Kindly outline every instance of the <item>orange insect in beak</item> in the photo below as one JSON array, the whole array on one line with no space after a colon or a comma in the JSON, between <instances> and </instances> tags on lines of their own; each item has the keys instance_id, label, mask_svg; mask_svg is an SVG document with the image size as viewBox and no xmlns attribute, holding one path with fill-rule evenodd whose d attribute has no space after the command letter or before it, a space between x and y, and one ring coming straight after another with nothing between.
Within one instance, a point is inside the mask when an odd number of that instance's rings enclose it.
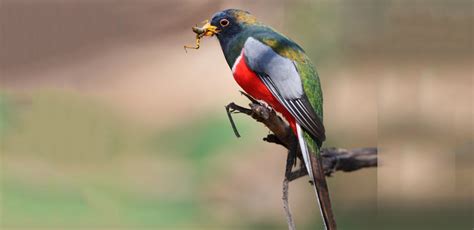
<instances>
[{"instance_id":1,"label":"orange insect in beak","mask_svg":"<svg viewBox=\"0 0 474 230\"><path fill-rule=\"evenodd\" d=\"M219 33L216 26L211 25L208 20L204 21L205 24L202 27L198 27L197 25L194 27L192 27L193 32L196 33L196 45L194 46L189 46L185 45L184 48L187 53L187 48L195 49L199 49L200 45L200 39L205 36L209 36L209 37L213 36L218 33Z\"/></svg>"}]
</instances>

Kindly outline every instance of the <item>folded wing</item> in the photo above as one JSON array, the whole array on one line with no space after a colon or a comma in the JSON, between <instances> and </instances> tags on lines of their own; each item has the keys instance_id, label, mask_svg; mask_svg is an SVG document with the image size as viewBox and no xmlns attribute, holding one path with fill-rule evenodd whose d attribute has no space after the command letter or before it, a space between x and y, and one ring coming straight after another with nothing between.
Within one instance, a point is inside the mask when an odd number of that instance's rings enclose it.
<instances>
[{"instance_id":1,"label":"folded wing","mask_svg":"<svg viewBox=\"0 0 474 230\"><path fill-rule=\"evenodd\" d=\"M244 50L246 61L249 66L260 78L270 91L278 100L290 113L301 126L307 132L317 141L319 146L325 139L325 130L321 121L315 112L304 92L300 76L294 62L293 61L278 54L270 47L250 36L245 43Z\"/></svg>"}]
</instances>

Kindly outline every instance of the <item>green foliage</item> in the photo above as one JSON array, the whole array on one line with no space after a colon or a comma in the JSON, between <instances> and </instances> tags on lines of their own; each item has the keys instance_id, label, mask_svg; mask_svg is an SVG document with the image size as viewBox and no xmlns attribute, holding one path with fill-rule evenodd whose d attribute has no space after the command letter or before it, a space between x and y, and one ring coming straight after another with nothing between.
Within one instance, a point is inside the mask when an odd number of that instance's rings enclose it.
<instances>
[{"instance_id":1,"label":"green foliage","mask_svg":"<svg viewBox=\"0 0 474 230\"><path fill-rule=\"evenodd\" d=\"M158 199L151 197L144 197L137 194L127 193L123 191L98 185L79 189L62 186L58 187L49 185L40 187L19 182L9 178L2 180L1 194L2 198L2 225L19 227L31 226L40 227L44 226L53 227L65 227L108 226L112 224L122 226L134 226L138 227L149 226L174 226L193 222L199 213L196 201L183 199L176 200L170 199Z\"/></svg>"},{"instance_id":2,"label":"green foliage","mask_svg":"<svg viewBox=\"0 0 474 230\"><path fill-rule=\"evenodd\" d=\"M21 96L30 98L27 104L23 105L17 111L14 125L10 125L9 135L5 137L3 147L6 154L25 155L31 155L59 162L69 163L88 162L102 160L107 160L111 157L125 152L128 147L138 148L140 144L134 136L135 127L126 127L119 118L110 116L108 111L91 101L69 94L54 92L40 92L33 95Z\"/></svg>"},{"instance_id":3,"label":"green foliage","mask_svg":"<svg viewBox=\"0 0 474 230\"><path fill-rule=\"evenodd\" d=\"M229 149L239 147L242 143L235 138L224 112L199 118L191 116L187 122L180 122L165 129L137 125L113 115L115 113L93 101L70 93L58 92L36 92L29 95L8 94L8 98L29 98L28 103L15 110L15 123L8 123L9 131L2 140L1 156L5 167L1 167L0 180L1 208L0 213L1 227L61 227L119 226L131 228L157 226L165 228L209 223L201 220L210 220L200 196L194 192L203 190L208 183L211 167L207 167L209 161ZM15 104L4 103L3 96L0 105L2 122L8 119ZM242 133L249 133L249 122L241 121L238 126ZM157 178L148 184L133 182L144 178ZM145 160L153 165L141 166ZM147 192L152 188L156 192Z\"/></svg>"},{"instance_id":4,"label":"green foliage","mask_svg":"<svg viewBox=\"0 0 474 230\"><path fill-rule=\"evenodd\" d=\"M10 124L12 117L12 107L8 100L7 96L3 93L0 92L0 140L6 133L7 129Z\"/></svg>"},{"instance_id":5,"label":"green foliage","mask_svg":"<svg viewBox=\"0 0 474 230\"><path fill-rule=\"evenodd\" d=\"M174 126L170 129L159 132L154 140L157 149L166 149L177 153L181 156L194 161L201 161L205 160L209 157L219 153L219 150L223 150L227 147L235 147L238 142L232 130L229 122L223 110L219 116L212 115L204 118L185 122L177 126ZM244 133L248 132L249 128L248 123L239 123L239 130Z\"/></svg>"}]
</instances>

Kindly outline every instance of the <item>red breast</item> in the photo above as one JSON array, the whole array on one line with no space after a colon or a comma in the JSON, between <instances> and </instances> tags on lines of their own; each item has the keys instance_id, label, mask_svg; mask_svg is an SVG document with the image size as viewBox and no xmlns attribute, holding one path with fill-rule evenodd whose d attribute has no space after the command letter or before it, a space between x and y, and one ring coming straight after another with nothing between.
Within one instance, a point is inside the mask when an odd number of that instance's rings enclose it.
<instances>
[{"instance_id":1,"label":"red breast","mask_svg":"<svg viewBox=\"0 0 474 230\"><path fill-rule=\"evenodd\" d=\"M295 120L291 114L285 108L270 91L257 75L257 74L250 69L247 64L245 60L244 52L242 51L241 55L237 58L232 69L234 78L243 90L254 98L258 100L264 101L268 104L278 112L282 114L289 123L292 129L296 134L296 125Z\"/></svg>"}]
</instances>

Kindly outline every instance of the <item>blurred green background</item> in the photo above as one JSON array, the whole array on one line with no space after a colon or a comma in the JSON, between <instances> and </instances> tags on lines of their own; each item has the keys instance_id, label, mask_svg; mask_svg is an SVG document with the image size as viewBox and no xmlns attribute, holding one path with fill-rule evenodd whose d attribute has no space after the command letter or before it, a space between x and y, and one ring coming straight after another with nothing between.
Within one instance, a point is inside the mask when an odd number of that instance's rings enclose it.
<instances>
[{"instance_id":1,"label":"blurred green background","mask_svg":"<svg viewBox=\"0 0 474 230\"><path fill-rule=\"evenodd\" d=\"M0 5L0 193L0 229L286 229L281 200L281 186L286 155L283 148L260 141L269 131L246 116L236 116L236 121L243 138L236 139L229 125L223 106L232 101L244 105L248 102L240 95L215 38L203 39L201 50L184 52L183 45L195 42L190 27L224 8L248 9L262 21L283 32L303 46L318 68L325 96L325 122L328 138L325 146L350 147L379 146L380 167L349 173L337 173L328 180L340 229L473 229L473 205L473 2L469 0L442 1L432 0L244 1L207 0L203 1L97 0L93 1L53 0L1 0ZM312 190L304 178L290 184L290 200L298 229L318 229L322 226Z\"/></svg>"}]
</instances>

